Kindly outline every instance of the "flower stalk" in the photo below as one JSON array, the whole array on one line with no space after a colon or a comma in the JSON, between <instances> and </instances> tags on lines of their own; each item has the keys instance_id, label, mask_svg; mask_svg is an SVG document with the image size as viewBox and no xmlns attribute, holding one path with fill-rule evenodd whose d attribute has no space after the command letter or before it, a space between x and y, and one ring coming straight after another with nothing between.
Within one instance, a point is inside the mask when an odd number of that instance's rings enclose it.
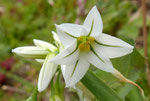
<instances>
[{"instance_id":1,"label":"flower stalk","mask_svg":"<svg viewBox=\"0 0 150 101\"><path fill-rule=\"evenodd\" d=\"M121 81L124 82L126 82L135 86L139 89L144 99L145 97L144 92L142 88L137 84L123 76L119 71L115 70L115 73L113 75Z\"/></svg>"},{"instance_id":2,"label":"flower stalk","mask_svg":"<svg viewBox=\"0 0 150 101\"><path fill-rule=\"evenodd\" d=\"M146 11L145 0L141 0L142 4L143 18L143 36L144 50L145 62L146 70L146 74L148 82L148 85L150 89L150 75L149 64L148 60L149 62L148 55L148 36L146 22Z\"/></svg>"}]
</instances>

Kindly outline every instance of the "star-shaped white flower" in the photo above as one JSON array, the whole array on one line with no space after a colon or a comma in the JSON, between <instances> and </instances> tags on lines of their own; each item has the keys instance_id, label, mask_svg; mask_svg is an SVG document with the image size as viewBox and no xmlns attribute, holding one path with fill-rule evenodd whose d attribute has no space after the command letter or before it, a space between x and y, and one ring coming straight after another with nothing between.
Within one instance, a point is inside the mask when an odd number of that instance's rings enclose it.
<instances>
[{"instance_id":1,"label":"star-shaped white flower","mask_svg":"<svg viewBox=\"0 0 150 101\"><path fill-rule=\"evenodd\" d=\"M131 53L133 50L133 46L119 39L109 35L102 33L103 26L101 17L96 7L97 6L94 6L89 13L86 18L83 24L84 25L80 25L67 23L59 25L56 25L57 32L58 36L60 39L65 48L62 52L52 59L51 62L55 63L56 64L61 64L63 68L62 69L66 84L67 87L72 86L73 86L84 76L91 64L98 68L107 72L116 73L116 71L112 64L110 60L110 58L114 58L122 56Z\"/></svg>"},{"instance_id":2,"label":"star-shaped white flower","mask_svg":"<svg viewBox=\"0 0 150 101\"><path fill-rule=\"evenodd\" d=\"M39 40L35 39L33 40L35 45L36 46L29 46L19 47L12 50L12 52L13 52L21 56L30 58L37 59L35 60L43 64L39 74L38 85L38 91L40 92L44 90L48 87L48 85L55 73L58 67L58 65L51 63L50 60L54 57L55 57L58 52L58 48L55 46L47 42L46 42ZM57 33L52 32L53 34L53 36L55 40L55 42L58 47L58 45L60 46L61 44L56 34Z\"/></svg>"}]
</instances>

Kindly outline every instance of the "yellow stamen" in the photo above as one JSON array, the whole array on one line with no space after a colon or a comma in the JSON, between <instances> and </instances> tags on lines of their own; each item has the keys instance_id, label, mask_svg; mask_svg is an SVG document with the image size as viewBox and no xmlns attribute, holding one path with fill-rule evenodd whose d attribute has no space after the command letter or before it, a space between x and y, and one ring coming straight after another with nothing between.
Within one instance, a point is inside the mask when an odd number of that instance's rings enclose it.
<instances>
[{"instance_id":1,"label":"yellow stamen","mask_svg":"<svg viewBox=\"0 0 150 101\"><path fill-rule=\"evenodd\" d=\"M86 43L80 43L78 47L81 51L89 51L90 50L90 46L88 42L84 42Z\"/></svg>"},{"instance_id":2,"label":"yellow stamen","mask_svg":"<svg viewBox=\"0 0 150 101\"><path fill-rule=\"evenodd\" d=\"M90 48L91 42L92 44L95 40L95 38L93 37L81 36L77 38L78 44L79 44L78 48L82 51L90 51L91 47Z\"/></svg>"},{"instance_id":3,"label":"yellow stamen","mask_svg":"<svg viewBox=\"0 0 150 101\"><path fill-rule=\"evenodd\" d=\"M83 40L83 36L81 36L77 38L78 41L82 41Z\"/></svg>"},{"instance_id":4,"label":"yellow stamen","mask_svg":"<svg viewBox=\"0 0 150 101\"><path fill-rule=\"evenodd\" d=\"M91 43L95 41L95 38L90 36L90 37L87 38L87 40L90 44Z\"/></svg>"}]
</instances>

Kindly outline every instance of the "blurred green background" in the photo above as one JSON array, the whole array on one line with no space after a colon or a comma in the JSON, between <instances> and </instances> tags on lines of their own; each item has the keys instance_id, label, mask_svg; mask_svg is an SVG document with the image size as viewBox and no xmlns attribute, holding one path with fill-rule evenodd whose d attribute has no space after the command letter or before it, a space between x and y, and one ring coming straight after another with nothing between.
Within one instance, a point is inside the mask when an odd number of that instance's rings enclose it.
<instances>
[{"instance_id":1,"label":"blurred green background","mask_svg":"<svg viewBox=\"0 0 150 101\"><path fill-rule=\"evenodd\" d=\"M0 0L0 66L1 64L0 71L1 71L0 76L0 101L22 101L19 99L24 99L28 97L31 93L33 89L33 85L36 85L37 81L38 75L40 68L39 64L30 59L26 59L13 54L12 55L11 49L21 46L33 45L32 39L40 39L49 42L53 42L52 34L51 31L55 31L55 27L54 24L60 24L65 22L82 24L89 10L95 5L96 5L100 12L103 20L104 29L103 32L111 35L116 36L125 40L128 39L132 45L133 43L140 54L144 56L143 42L142 31L142 19L141 4L140 0ZM150 99L150 88L148 88L144 67L143 68L143 72L138 80L138 84L143 88L148 99ZM66 97L67 101L78 101L79 99L77 95L74 91L68 92L68 89L65 93L65 95L70 95ZM150 0L146 0L147 12L147 22L148 33L150 33ZM49 88L47 92L41 93L38 97L38 101L48 101L49 93ZM150 34L148 36L148 45L150 45ZM130 99L126 101L134 101ZM150 46L147 48L150 50ZM149 55L150 57L150 52L149 50Z\"/></svg>"}]
</instances>

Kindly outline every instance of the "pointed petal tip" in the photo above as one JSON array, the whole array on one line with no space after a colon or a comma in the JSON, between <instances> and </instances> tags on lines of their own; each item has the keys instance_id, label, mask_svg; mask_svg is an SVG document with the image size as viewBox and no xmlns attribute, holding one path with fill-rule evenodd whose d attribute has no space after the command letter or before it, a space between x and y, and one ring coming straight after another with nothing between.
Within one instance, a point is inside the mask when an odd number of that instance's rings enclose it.
<instances>
[{"instance_id":1,"label":"pointed petal tip","mask_svg":"<svg viewBox=\"0 0 150 101\"><path fill-rule=\"evenodd\" d=\"M39 40L37 39L33 39L33 43L37 43L35 42Z\"/></svg>"},{"instance_id":2,"label":"pointed petal tip","mask_svg":"<svg viewBox=\"0 0 150 101\"><path fill-rule=\"evenodd\" d=\"M39 39L33 39L33 41L37 41Z\"/></svg>"},{"instance_id":3,"label":"pointed petal tip","mask_svg":"<svg viewBox=\"0 0 150 101\"><path fill-rule=\"evenodd\" d=\"M37 39L32 39L35 40L39 40Z\"/></svg>"},{"instance_id":4,"label":"pointed petal tip","mask_svg":"<svg viewBox=\"0 0 150 101\"><path fill-rule=\"evenodd\" d=\"M15 49L12 49L11 52L15 53L16 52Z\"/></svg>"},{"instance_id":5,"label":"pointed petal tip","mask_svg":"<svg viewBox=\"0 0 150 101\"><path fill-rule=\"evenodd\" d=\"M130 49L134 49L134 46L126 42L128 45L126 47Z\"/></svg>"},{"instance_id":6,"label":"pointed petal tip","mask_svg":"<svg viewBox=\"0 0 150 101\"><path fill-rule=\"evenodd\" d=\"M57 32L52 31L51 32L53 35Z\"/></svg>"},{"instance_id":7,"label":"pointed petal tip","mask_svg":"<svg viewBox=\"0 0 150 101\"><path fill-rule=\"evenodd\" d=\"M58 24L54 24L56 28L57 27L60 26Z\"/></svg>"},{"instance_id":8,"label":"pointed petal tip","mask_svg":"<svg viewBox=\"0 0 150 101\"><path fill-rule=\"evenodd\" d=\"M92 6L94 7L90 10L97 10L98 11L96 4L95 6Z\"/></svg>"},{"instance_id":9,"label":"pointed petal tip","mask_svg":"<svg viewBox=\"0 0 150 101\"><path fill-rule=\"evenodd\" d=\"M41 92L45 90L45 89L38 87L38 91Z\"/></svg>"},{"instance_id":10,"label":"pointed petal tip","mask_svg":"<svg viewBox=\"0 0 150 101\"><path fill-rule=\"evenodd\" d=\"M50 32L52 33L54 40L55 38L56 33L53 31Z\"/></svg>"},{"instance_id":11,"label":"pointed petal tip","mask_svg":"<svg viewBox=\"0 0 150 101\"><path fill-rule=\"evenodd\" d=\"M128 53L132 53L134 49L134 46L133 46L129 44L128 47L125 47L129 50L131 51Z\"/></svg>"},{"instance_id":12,"label":"pointed petal tip","mask_svg":"<svg viewBox=\"0 0 150 101\"><path fill-rule=\"evenodd\" d=\"M33 39L33 43L36 45L39 45L37 44L41 42L41 40L37 39Z\"/></svg>"},{"instance_id":13,"label":"pointed petal tip","mask_svg":"<svg viewBox=\"0 0 150 101\"><path fill-rule=\"evenodd\" d=\"M21 53L21 52L23 48L24 47L19 47L12 49L12 52L17 54Z\"/></svg>"},{"instance_id":14,"label":"pointed petal tip","mask_svg":"<svg viewBox=\"0 0 150 101\"><path fill-rule=\"evenodd\" d=\"M56 32L52 31L53 37L56 42L61 46L61 42Z\"/></svg>"},{"instance_id":15,"label":"pointed petal tip","mask_svg":"<svg viewBox=\"0 0 150 101\"><path fill-rule=\"evenodd\" d=\"M34 60L42 64L44 63L45 59L36 59Z\"/></svg>"},{"instance_id":16,"label":"pointed petal tip","mask_svg":"<svg viewBox=\"0 0 150 101\"><path fill-rule=\"evenodd\" d=\"M38 91L41 92L45 89L43 88L42 88L39 81L38 82Z\"/></svg>"},{"instance_id":17,"label":"pointed petal tip","mask_svg":"<svg viewBox=\"0 0 150 101\"><path fill-rule=\"evenodd\" d=\"M60 27L60 25L54 24L56 28L56 30L61 30L62 31L62 29Z\"/></svg>"},{"instance_id":18,"label":"pointed petal tip","mask_svg":"<svg viewBox=\"0 0 150 101\"><path fill-rule=\"evenodd\" d=\"M134 49L134 46L131 45L130 48L133 49Z\"/></svg>"},{"instance_id":19,"label":"pointed petal tip","mask_svg":"<svg viewBox=\"0 0 150 101\"><path fill-rule=\"evenodd\" d=\"M39 84L42 83L38 81L38 91L40 92L44 91L47 87L48 86L43 86Z\"/></svg>"},{"instance_id":20,"label":"pointed petal tip","mask_svg":"<svg viewBox=\"0 0 150 101\"><path fill-rule=\"evenodd\" d=\"M65 86L65 88L68 88L69 87L67 83Z\"/></svg>"},{"instance_id":21,"label":"pointed petal tip","mask_svg":"<svg viewBox=\"0 0 150 101\"><path fill-rule=\"evenodd\" d=\"M66 83L65 89L66 88L72 87L74 86L70 85L70 83Z\"/></svg>"},{"instance_id":22,"label":"pointed petal tip","mask_svg":"<svg viewBox=\"0 0 150 101\"><path fill-rule=\"evenodd\" d=\"M14 53L19 53L18 49L20 48L15 48L10 51Z\"/></svg>"},{"instance_id":23,"label":"pointed petal tip","mask_svg":"<svg viewBox=\"0 0 150 101\"><path fill-rule=\"evenodd\" d=\"M94 8L98 9L97 8L96 4L95 6L92 7Z\"/></svg>"},{"instance_id":24,"label":"pointed petal tip","mask_svg":"<svg viewBox=\"0 0 150 101\"><path fill-rule=\"evenodd\" d=\"M135 47L129 44L128 46L128 50L130 50L130 52L128 54L133 52L134 48Z\"/></svg>"}]
</instances>

